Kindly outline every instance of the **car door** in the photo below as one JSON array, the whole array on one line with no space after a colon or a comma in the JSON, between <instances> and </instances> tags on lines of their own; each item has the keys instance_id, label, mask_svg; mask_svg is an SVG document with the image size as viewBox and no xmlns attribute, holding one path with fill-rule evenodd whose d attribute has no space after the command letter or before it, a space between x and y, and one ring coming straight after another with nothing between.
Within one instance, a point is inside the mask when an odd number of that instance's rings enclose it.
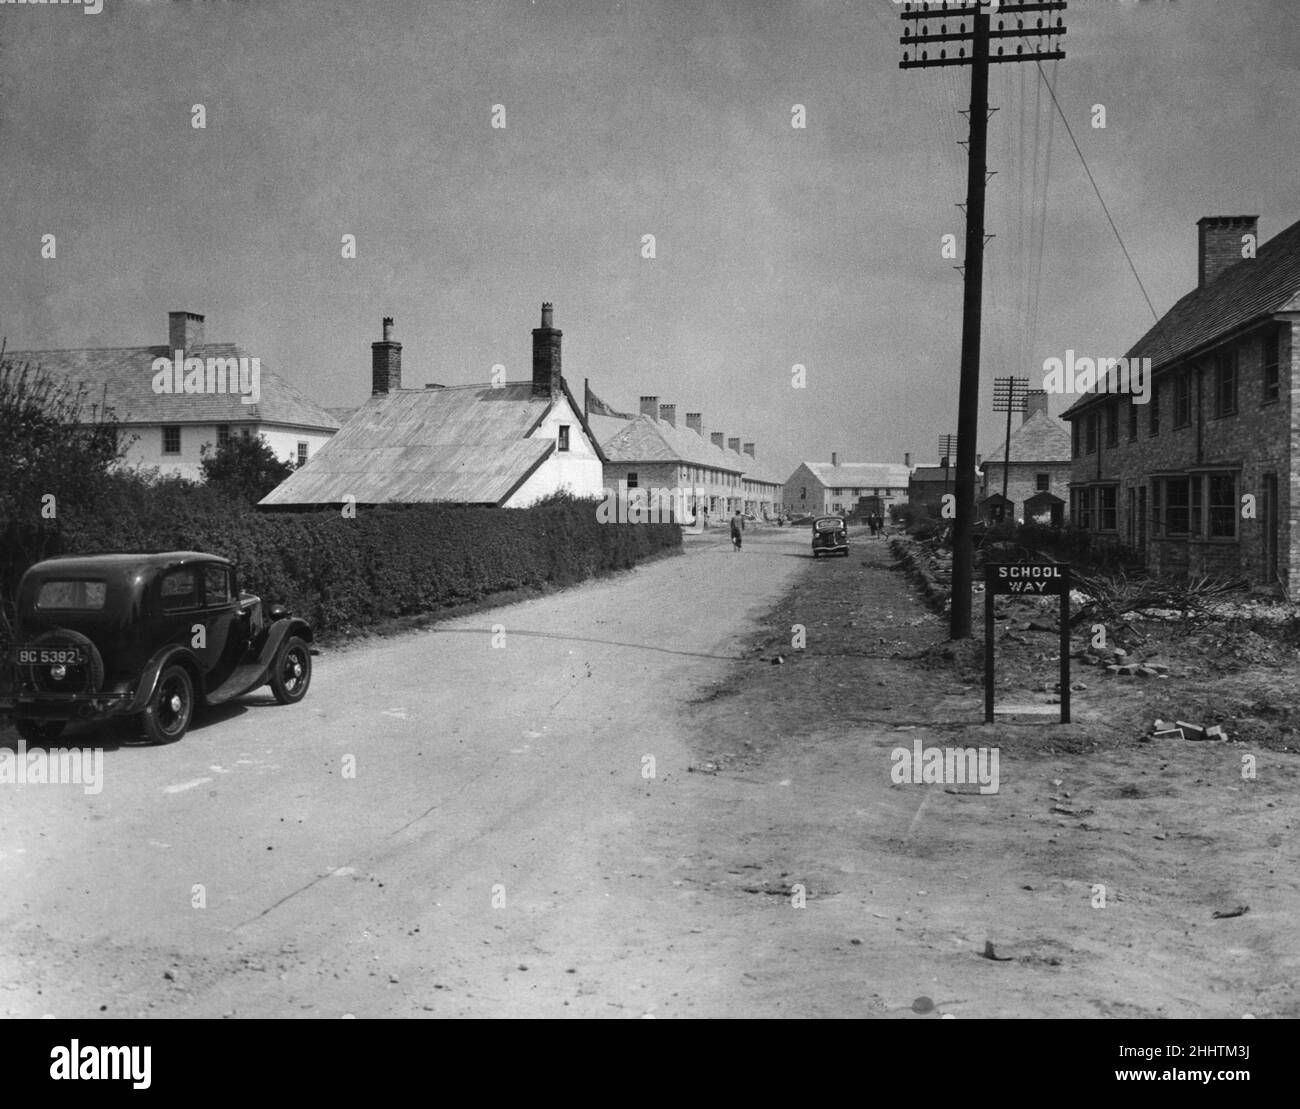
<instances>
[{"instance_id":1,"label":"car door","mask_svg":"<svg viewBox=\"0 0 1300 1109\"><path fill-rule=\"evenodd\" d=\"M221 685L241 661L246 643L245 631L231 568L223 564L204 564L201 569L202 603L202 622L206 630L207 667L207 689L211 690Z\"/></svg>"}]
</instances>

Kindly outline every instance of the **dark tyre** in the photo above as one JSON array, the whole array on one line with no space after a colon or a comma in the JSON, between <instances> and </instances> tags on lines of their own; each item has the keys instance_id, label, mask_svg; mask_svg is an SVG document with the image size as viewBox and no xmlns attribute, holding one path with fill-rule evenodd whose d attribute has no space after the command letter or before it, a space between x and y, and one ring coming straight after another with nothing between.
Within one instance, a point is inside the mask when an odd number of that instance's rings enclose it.
<instances>
[{"instance_id":1,"label":"dark tyre","mask_svg":"<svg viewBox=\"0 0 1300 1109\"><path fill-rule=\"evenodd\" d=\"M307 643L299 637L289 636L277 651L270 673L270 686L277 703L284 705L298 703L305 696L311 680L311 654Z\"/></svg>"},{"instance_id":2,"label":"dark tyre","mask_svg":"<svg viewBox=\"0 0 1300 1109\"><path fill-rule=\"evenodd\" d=\"M176 742L184 736L190 724L194 708L194 689L189 673L180 665L171 665L164 669L148 705L142 714L142 722L146 737L154 744L158 745Z\"/></svg>"},{"instance_id":3,"label":"dark tyre","mask_svg":"<svg viewBox=\"0 0 1300 1109\"><path fill-rule=\"evenodd\" d=\"M14 721L14 725L21 739L32 745L42 745L55 741L63 733L67 722L55 720L37 720L25 718L19 718Z\"/></svg>"}]
</instances>

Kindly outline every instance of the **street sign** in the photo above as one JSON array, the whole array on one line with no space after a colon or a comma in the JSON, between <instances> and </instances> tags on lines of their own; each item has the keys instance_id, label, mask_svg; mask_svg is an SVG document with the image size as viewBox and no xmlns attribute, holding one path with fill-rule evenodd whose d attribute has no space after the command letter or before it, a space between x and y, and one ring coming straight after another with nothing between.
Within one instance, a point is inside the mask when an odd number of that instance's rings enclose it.
<instances>
[{"instance_id":1,"label":"street sign","mask_svg":"<svg viewBox=\"0 0 1300 1109\"><path fill-rule=\"evenodd\" d=\"M1070 723L1070 627L1069 596L1071 585L1070 566L1061 564L989 563L985 565L985 723L993 723L994 716L994 597L1003 595L1060 596L1059 630L1060 636L1060 723Z\"/></svg>"}]
</instances>

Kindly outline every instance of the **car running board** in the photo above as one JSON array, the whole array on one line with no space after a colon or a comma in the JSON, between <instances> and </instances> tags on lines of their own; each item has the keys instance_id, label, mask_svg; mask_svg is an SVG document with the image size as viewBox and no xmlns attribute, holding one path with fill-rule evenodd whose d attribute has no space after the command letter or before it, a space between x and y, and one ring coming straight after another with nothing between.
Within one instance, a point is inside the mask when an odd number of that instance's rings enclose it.
<instances>
[{"instance_id":1,"label":"car running board","mask_svg":"<svg viewBox=\"0 0 1300 1109\"><path fill-rule=\"evenodd\" d=\"M207 695L206 704L215 705L231 700L260 686L268 681L268 664L260 659L239 665L221 686Z\"/></svg>"}]
</instances>

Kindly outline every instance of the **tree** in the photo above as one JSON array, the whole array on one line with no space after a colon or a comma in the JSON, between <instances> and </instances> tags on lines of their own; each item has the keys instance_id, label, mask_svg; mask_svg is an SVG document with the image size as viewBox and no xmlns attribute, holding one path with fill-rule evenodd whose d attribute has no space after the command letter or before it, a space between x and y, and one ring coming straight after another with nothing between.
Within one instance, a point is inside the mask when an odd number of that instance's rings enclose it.
<instances>
[{"instance_id":1,"label":"tree","mask_svg":"<svg viewBox=\"0 0 1300 1109\"><path fill-rule=\"evenodd\" d=\"M232 435L214 449L206 443L201 451L201 465L205 481L232 499L247 504L255 504L286 479L294 470L294 463L279 459L263 435L257 437Z\"/></svg>"},{"instance_id":2,"label":"tree","mask_svg":"<svg viewBox=\"0 0 1300 1109\"><path fill-rule=\"evenodd\" d=\"M7 641L10 608L19 577L31 564L58 552L61 527L68 520L92 511L131 442L123 436L103 394L99 402L91 403L91 390L86 384L62 380L35 366L6 358L0 342L0 640Z\"/></svg>"}]
</instances>

